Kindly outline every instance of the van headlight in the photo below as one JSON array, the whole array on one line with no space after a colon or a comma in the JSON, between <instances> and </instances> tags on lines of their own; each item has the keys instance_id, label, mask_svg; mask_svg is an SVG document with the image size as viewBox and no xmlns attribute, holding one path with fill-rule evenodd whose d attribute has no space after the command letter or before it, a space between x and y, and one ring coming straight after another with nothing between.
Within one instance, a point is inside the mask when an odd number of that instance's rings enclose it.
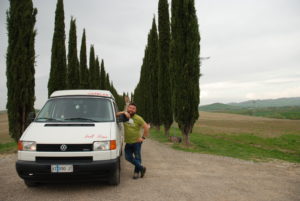
<instances>
[{"instance_id":1,"label":"van headlight","mask_svg":"<svg viewBox=\"0 0 300 201\"><path fill-rule=\"evenodd\" d=\"M108 141L97 141L93 143L93 150L96 151L100 151L115 150L117 146L116 145L116 140L112 140Z\"/></svg>"},{"instance_id":2,"label":"van headlight","mask_svg":"<svg viewBox=\"0 0 300 201\"><path fill-rule=\"evenodd\" d=\"M18 144L18 150L23 151L36 151L36 142L32 141L19 141Z\"/></svg>"},{"instance_id":3,"label":"van headlight","mask_svg":"<svg viewBox=\"0 0 300 201\"><path fill-rule=\"evenodd\" d=\"M105 151L110 149L110 142L108 141L97 141L95 142L94 142L93 146L93 150L96 151Z\"/></svg>"}]
</instances>

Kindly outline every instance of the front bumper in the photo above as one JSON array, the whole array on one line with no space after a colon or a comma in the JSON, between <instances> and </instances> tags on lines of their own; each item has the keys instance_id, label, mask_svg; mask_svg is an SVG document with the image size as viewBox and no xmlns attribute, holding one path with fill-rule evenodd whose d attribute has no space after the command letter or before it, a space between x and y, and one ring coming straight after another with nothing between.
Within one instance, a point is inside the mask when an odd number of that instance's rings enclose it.
<instances>
[{"instance_id":1,"label":"front bumper","mask_svg":"<svg viewBox=\"0 0 300 201\"><path fill-rule=\"evenodd\" d=\"M56 162L44 162L28 161L18 160L16 163L16 169L19 176L23 179L31 181L40 182L52 182L75 181L88 181L103 180L107 180L113 173L116 168L118 168L119 158L114 159L100 161L84 162L68 161L68 163L73 165L73 173L51 173L51 165L56 164L63 164Z\"/></svg>"}]
</instances>

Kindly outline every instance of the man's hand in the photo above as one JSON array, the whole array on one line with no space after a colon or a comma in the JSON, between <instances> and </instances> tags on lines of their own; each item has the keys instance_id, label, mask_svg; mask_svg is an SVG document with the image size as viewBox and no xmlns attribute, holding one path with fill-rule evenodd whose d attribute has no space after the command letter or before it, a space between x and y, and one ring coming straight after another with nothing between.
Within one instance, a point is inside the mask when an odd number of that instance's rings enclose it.
<instances>
[{"instance_id":1,"label":"man's hand","mask_svg":"<svg viewBox=\"0 0 300 201\"><path fill-rule=\"evenodd\" d=\"M137 142L143 142L144 141L147 136L148 138L149 129L150 127L146 122L143 126L144 131L143 136L137 139Z\"/></svg>"},{"instance_id":2,"label":"man's hand","mask_svg":"<svg viewBox=\"0 0 300 201\"><path fill-rule=\"evenodd\" d=\"M137 142L142 142L146 139L143 139L141 136L140 138L138 138Z\"/></svg>"},{"instance_id":3,"label":"man's hand","mask_svg":"<svg viewBox=\"0 0 300 201\"><path fill-rule=\"evenodd\" d=\"M125 111L124 113L127 118L130 119L130 117L131 117L129 113Z\"/></svg>"}]
</instances>

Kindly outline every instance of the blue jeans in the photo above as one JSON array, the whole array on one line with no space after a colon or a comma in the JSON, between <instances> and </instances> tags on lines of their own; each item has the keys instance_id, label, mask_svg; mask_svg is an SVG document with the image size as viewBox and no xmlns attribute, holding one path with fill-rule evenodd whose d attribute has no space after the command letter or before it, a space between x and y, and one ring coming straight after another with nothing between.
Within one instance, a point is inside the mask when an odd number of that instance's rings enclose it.
<instances>
[{"instance_id":1,"label":"blue jeans","mask_svg":"<svg viewBox=\"0 0 300 201\"><path fill-rule=\"evenodd\" d=\"M130 144L126 143L125 148L125 159L131 163L135 166L134 172L136 173L140 172L143 168L143 166L141 164L142 160L141 159L141 147L142 143L140 142L136 142L138 143L134 143Z\"/></svg>"}]
</instances>

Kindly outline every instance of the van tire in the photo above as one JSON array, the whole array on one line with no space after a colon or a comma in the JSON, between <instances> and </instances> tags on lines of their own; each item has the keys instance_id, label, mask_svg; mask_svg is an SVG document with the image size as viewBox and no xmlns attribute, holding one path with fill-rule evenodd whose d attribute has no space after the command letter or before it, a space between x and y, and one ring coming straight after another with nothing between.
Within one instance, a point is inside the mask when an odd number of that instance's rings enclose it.
<instances>
[{"instance_id":1,"label":"van tire","mask_svg":"<svg viewBox=\"0 0 300 201\"><path fill-rule=\"evenodd\" d=\"M115 186L119 185L120 181L120 169L121 171L120 164L120 158L118 158L118 163L117 161L116 167L113 171L113 172L110 178L109 179L109 184Z\"/></svg>"},{"instance_id":2,"label":"van tire","mask_svg":"<svg viewBox=\"0 0 300 201\"><path fill-rule=\"evenodd\" d=\"M37 187L38 185L38 183L33 181L28 180L24 180L25 185L28 187Z\"/></svg>"}]
</instances>

